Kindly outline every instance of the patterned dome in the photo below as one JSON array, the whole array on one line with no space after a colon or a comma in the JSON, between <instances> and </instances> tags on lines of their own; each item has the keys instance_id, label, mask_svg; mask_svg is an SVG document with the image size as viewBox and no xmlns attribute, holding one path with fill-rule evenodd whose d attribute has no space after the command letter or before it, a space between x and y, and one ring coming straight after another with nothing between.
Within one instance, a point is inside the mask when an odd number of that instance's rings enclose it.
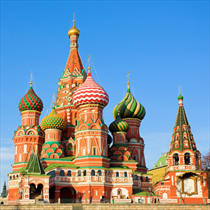
<instances>
[{"instance_id":1,"label":"patterned dome","mask_svg":"<svg viewBox=\"0 0 210 210\"><path fill-rule=\"evenodd\" d=\"M56 129L65 130L66 128L66 123L63 118L58 115L55 110L55 107L53 107L51 113L47 116L43 118L40 125L42 129L42 130L51 129Z\"/></svg>"},{"instance_id":2,"label":"patterned dome","mask_svg":"<svg viewBox=\"0 0 210 210\"><path fill-rule=\"evenodd\" d=\"M120 112L120 116L122 119L127 118L136 118L142 120L145 116L146 112L144 107L137 101L136 100L133 96L130 91L129 82L128 84L127 92L126 94L122 101L116 105L113 111L113 115L115 119L116 119L118 111Z\"/></svg>"},{"instance_id":3,"label":"patterned dome","mask_svg":"<svg viewBox=\"0 0 210 210\"><path fill-rule=\"evenodd\" d=\"M128 123L122 120L120 116L119 111L116 119L116 120L111 123L109 127L110 132L114 133L115 132L120 132L120 131L124 132L128 132L129 128L129 127Z\"/></svg>"},{"instance_id":4,"label":"patterned dome","mask_svg":"<svg viewBox=\"0 0 210 210\"><path fill-rule=\"evenodd\" d=\"M85 81L76 91L73 96L73 102L76 107L87 104L98 104L103 106L104 107L108 104L109 100L109 97L105 90L93 80L92 76L90 72L88 72L88 75ZM89 69L90 71L90 66Z\"/></svg>"},{"instance_id":5,"label":"patterned dome","mask_svg":"<svg viewBox=\"0 0 210 210\"><path fill-rule=\"evenodd\" d=\"M33 110L41 112L43 109L43 104L40 98L37 96L32 87L32 82L31 85L27 93L22 98L19 103L19 106L18 107L21 112L24 111L29 110Z\"/></svg>"}]
</instances>

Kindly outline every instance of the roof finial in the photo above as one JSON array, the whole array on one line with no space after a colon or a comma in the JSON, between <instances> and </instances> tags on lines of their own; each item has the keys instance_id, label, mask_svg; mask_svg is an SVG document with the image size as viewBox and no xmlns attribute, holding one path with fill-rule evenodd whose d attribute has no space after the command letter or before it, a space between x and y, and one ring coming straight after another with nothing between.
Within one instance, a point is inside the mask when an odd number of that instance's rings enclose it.
<instances>
[{"instance_id":1,"label":"roof finial","mask_svg":"<svg viewBox=\"0 0 210 210\"><path fill-rule=\"evenodd\" d=\"M128 89L129 90L130 90L130 86L129 77L130 71L128 71L127 73L128 83L127 81Z\"/></svg>"},{"instance_id":2,"label":"roof finial","mask_svg":"<svg viewBox=\"0 0 210 210\"><path fill-rule=\"evenodd\" d=\"M88 57L88 61L89 65L88 68L88 72L89 74L91 69L90 64L90 54Z\"/></svg>"},{"instance_id":3,"label":"roof finial","mask_svg":"<svg viewBox=\"0 0 210 210\"><path fill-rule=\"evenodd\" d=\"M48 108L47 106L46 113L46 117L48 114Z\"/></svg>"},{"instance_id":4,"label":"roof finial","mask_svg":"<svg viewBox=\"0 0 210 210\"><path fill-rule=\"evenodd\" d=\"M73 23L75 23L75 11L73 14Z\"/></svg>"},{"instance_id":5,"label":"roof finial","mask_svg":"<svg viewBox=\"0 0 210 210\"><path fill-rule=\"evenodd\" d=\"M55 94L53 92L53 99L52 97L53 104L52 102L53 105L53 109L55 106L55 101L54 103L55 99Z\"/></svg>"},{"instance_id":6,"label":"roof finial","mask_svg":"<svg viewBox=\"0 0 210 210\"><path fill-rule=\"evenodd\" d=\"M179 93L181 96L181 92L182 86L179 86Z\"/></svg>"},{"instance_id":7,"label":"roof finial","mask_svg":"<svg viewBox=\"0 0 210 210\"><path fill-rule=\"evenodd\" d=\"M32 80L32 70L31 73L31 77L30 86L31 88L33 83Z\"/></svg>"}]
</instances>

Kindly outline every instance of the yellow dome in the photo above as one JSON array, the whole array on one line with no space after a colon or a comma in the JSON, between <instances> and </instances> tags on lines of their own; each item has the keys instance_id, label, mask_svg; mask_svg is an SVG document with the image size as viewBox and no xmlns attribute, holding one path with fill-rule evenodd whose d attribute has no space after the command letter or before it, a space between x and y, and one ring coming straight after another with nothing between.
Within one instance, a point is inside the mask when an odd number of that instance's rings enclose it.
<instances>
[{"instance_id":1,"label":"yellow dome","mask_svg":"<svg viewBox=\"0 0 210 210\"><path fill-rule=\"evenodd\" d=\"M73 26L68 32L68 36L71 37L69 36L75 35L79 36L80 35L80 31L75 27L75 21L73 21Z\"/></svg>"},{"instance_id":2,"label":"yellow dome","mask_svg":"<svg viewBox=\"0 0 210 210\"><path fill-rule=\"evenodd\" d=\"M53 107L51 113L47 116L43 118L40 124L40 125L42 129L42 130L51 129L56 129L65 130L66 128L66 124L65 120L56 113L55 108L56 107Z\"/></svg>"}]
</instances>

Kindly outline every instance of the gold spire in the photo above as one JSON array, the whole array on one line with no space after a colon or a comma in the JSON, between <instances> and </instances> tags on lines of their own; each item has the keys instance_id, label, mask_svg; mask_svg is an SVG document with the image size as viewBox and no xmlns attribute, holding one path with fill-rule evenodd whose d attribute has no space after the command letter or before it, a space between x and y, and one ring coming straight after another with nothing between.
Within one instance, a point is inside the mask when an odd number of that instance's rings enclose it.
<instances>
[{"instance_id":1,"label":"gold spire","mask_svg":"<svg viewBox=\"0 0 210 210\"><path fill-rule=\"evenodd\" d=\"M32 80L32 70L31 73L31 77L30 86L31 88L33 83Z\"/></svg>"},{"instance_id":2,"label":"gold spire","mask_svg":"<svg viewBox=\"0 0 210 210\"><path fill-rule=\"evenodd\" d=\"M75 20L73 20L73 27L68 31L68 35L69 37L73 35L75 35L79 36L80 35L80 31L75 27Z\"/></svg>"},{"instance_id":3,"label":"gold spire","mask_svg":"<svg viewBox=\"0 0 210 210\"><path fill-rule=\"evenodd\" d=\"M91 69L90 64L90 54L88 57L88 61L89 65L88 68L88 72L89 74Z\"/></svg>"},{"instance_id":4,"label":"gold spire","mask_svg":"<svg viewBox=\"0 0 210 210\"><path fill-rule=\"evenodd\" d=\"M130 72L128 70L127 74L128 80L127 84L127 88L130 89L130 87L129 76Z\"/></svg>"}]
</instances>

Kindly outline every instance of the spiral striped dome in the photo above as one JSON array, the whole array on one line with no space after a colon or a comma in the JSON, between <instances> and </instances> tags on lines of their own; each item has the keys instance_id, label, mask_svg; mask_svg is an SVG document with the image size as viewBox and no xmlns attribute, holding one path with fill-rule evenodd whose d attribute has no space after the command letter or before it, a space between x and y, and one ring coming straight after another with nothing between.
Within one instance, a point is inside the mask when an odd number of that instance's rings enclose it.
<instances>
[{"instance_id":1,"label":"spiral striped dome","mask_svg":"<svg viewBox=\"0 0 210 210\"><path fill-rule=\"evenodd\" d=\"M142 120L145 116L146 112L144 107L137 101L136 100L133 96L130 91L129 83L128 82L128 87L127 92L125 96L121 102L116 105L113 111L113 115L115 119L116 119L118 111L120 112L120 116L122 119L127 118L136 118Z\"/></svg>"},{"instance_id":2,"label":"spiral striped dome","mask_svg":"<svg viewBox=\"0 0 210 210\"><path fill-rule=\"evenodd\" d=\"M125 132L127 133L129 129L129 127L128 123L122 120L120 116L119 111L116 119L116 120L111 123L109 127L110 132L114 133L115 132L121 132L119 131Z\"/></svg>"},{"instance_id":3,"label":"spiral striped dome","mask_svg":"<svg viewBox=\"0 0 210 210\"><path fill-rule=\"evenodd\" d=\"M65 130L66 128L66 124L65 120L56 113L55 108L56 107L53 107L51 113L47 116L43 118L40 124L40 125L42 129L42 130L51 129L56 129Z\"/></svg>"},{"instance_id":4,"label":"spiral striped dome","mask_svg":"<svg viewBox=\"0 0 210 210\"><path fill-rule=\"evenodd\" d=\"M76 91L73 96L73 104L77 107L87 104L98 104L103 106L104 107L108 104L109 100L109 97L105 90L93 80L92 76L90 72L88 72L88 75L85 81Z\"/></svg>"}]
</instances>

